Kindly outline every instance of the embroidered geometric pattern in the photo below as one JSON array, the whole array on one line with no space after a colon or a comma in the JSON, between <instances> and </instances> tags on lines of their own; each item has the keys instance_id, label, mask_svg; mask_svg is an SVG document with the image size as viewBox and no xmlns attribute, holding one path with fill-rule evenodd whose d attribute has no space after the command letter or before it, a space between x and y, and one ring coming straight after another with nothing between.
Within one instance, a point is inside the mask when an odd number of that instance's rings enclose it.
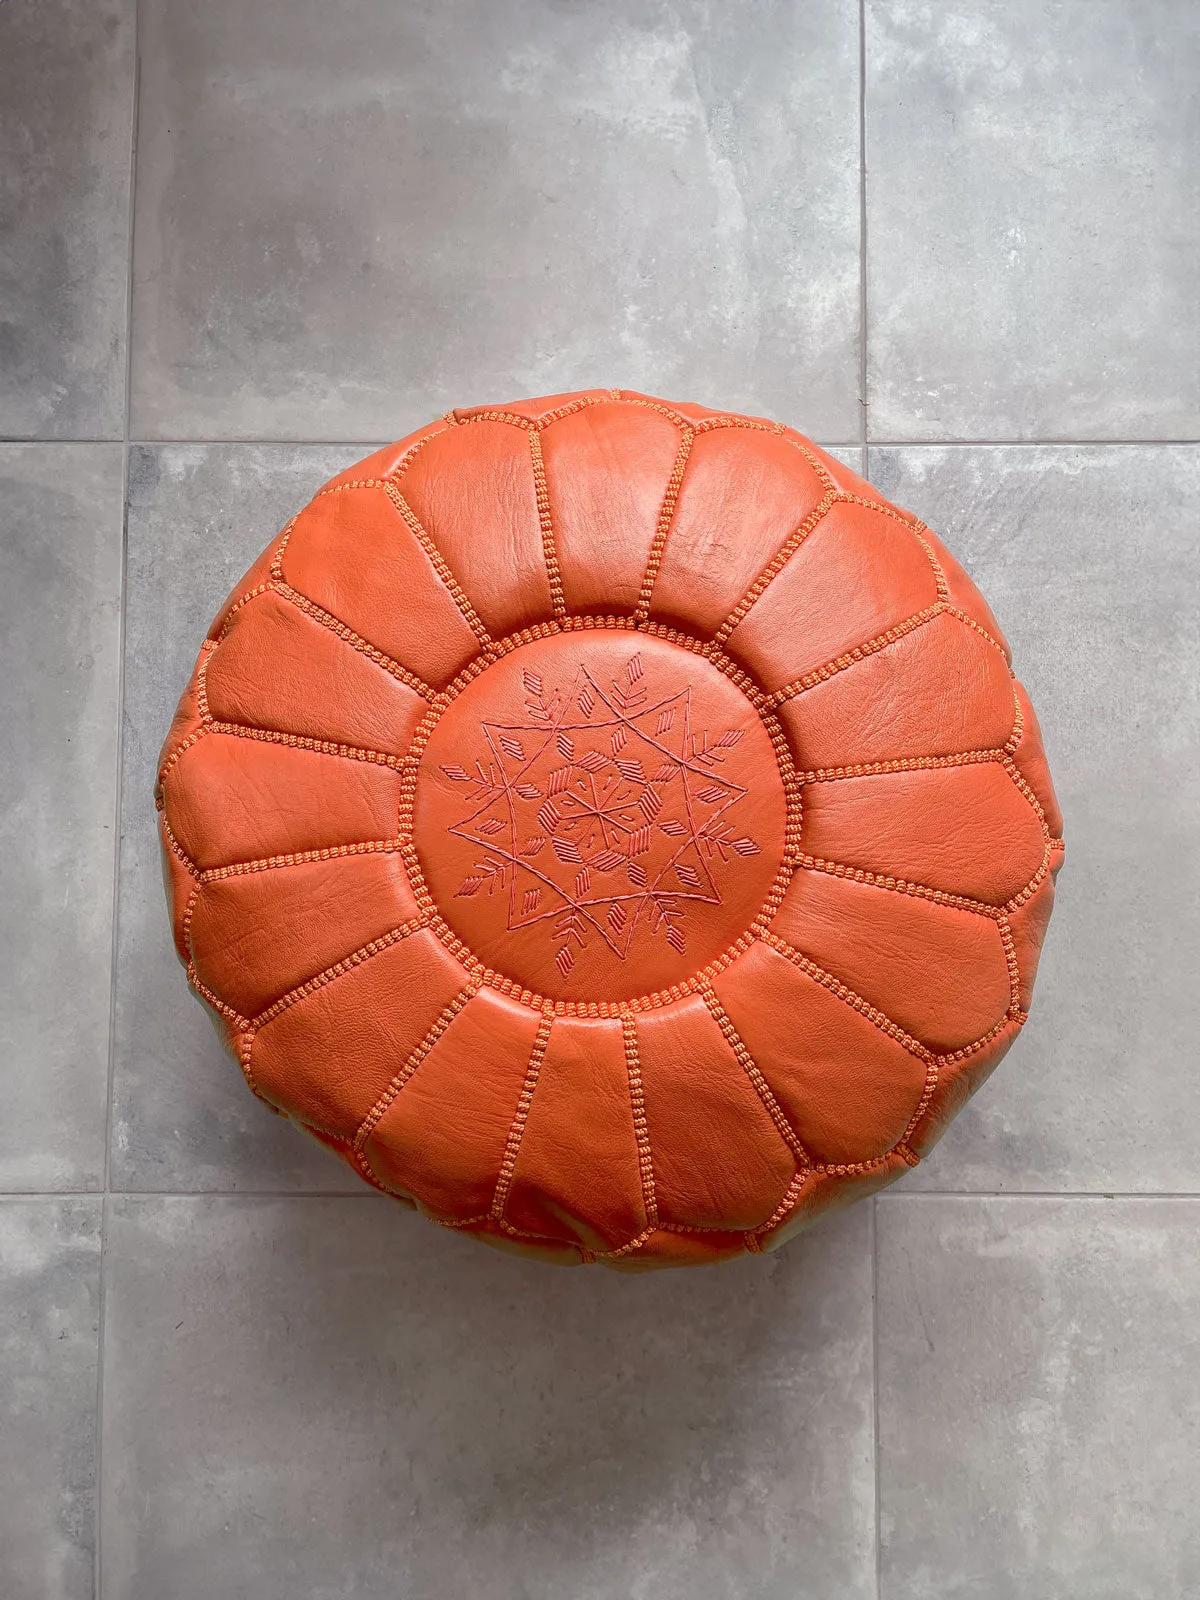
<instances>
[{"instance_id":1,"label":"embroidered geometric pattern","mask_svg":"<svg viewBox=\"0 0 1200 1600\"><path fill-rule=\"evenodd\" d=\"M727 816L747 791L721 775L727 752L743 738L742 728L693 732L690 685L658 698L647 686L639 653L633 653L621 678L602 685L582 665L566 693L527 669L523 676L527 717L519 723L481 725L489 753L469 770L445 765L446 776L461 784L471 813L449 830L479 845L484 854L458 888L458 896L507 892L509 930L544 923L557 948L556 965L565 976L592 938L600 938L624 961L639 936L662 937L679 953L685 952L688 902L722 903L717 880L729 860L760 854L760 845Z\"/></svg>"}]
</instances>

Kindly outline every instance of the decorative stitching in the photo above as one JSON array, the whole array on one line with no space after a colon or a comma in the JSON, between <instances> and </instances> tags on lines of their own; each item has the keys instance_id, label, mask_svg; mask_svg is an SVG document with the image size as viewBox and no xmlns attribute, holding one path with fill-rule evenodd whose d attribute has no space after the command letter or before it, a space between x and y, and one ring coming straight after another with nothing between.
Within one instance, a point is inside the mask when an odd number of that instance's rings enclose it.
<instances>
[{"instance_id":1,"label":"decorative stitching","mask_svg":"<svg viewBox=\"0 0 1200 1600\"><path fill-rule=\"evenodd\" d=\"M253 1019L253 1027L257 1032L291 1006L424 927L426 919L418 917L401 924L385 935L371 941L290 991Z\"/></svg>"},{"instance_id":2,"label":"decorative stitching","mask_svg":"<svg viewBox=\"0 0 1200 1600\"><path fill-rule=\"evenodd\" d=\"M478 991L478 984L469 983L445 1006L422 1040L412 1051L400 1071L395 1075L361 1123L354 1138L354 1148L361 1152L371 1135L398 1095L454 1020Z\"/></svg>"},{"instance_id":3,"label":"decorative stitching","mask_svg":"<svg viewBox=\"0 0 1200 1600\"><path fill-rule=\"evenodd\" d=\"M438 691L416 674L376 647L323 607L281 579L274 584L274 592L332 633L427 701L436 699Z\"/></svg>"},{"instance_id":4,"label":"decorative stitching","mask_svg":"<svg viewBox=\"0 0 1200 1600\"><path fill-rule=\"evenodd\" d=\"M736 628L797 550L834 506L851 498L840 491L834 490L826 495L802 520L748 588L713 636L712 643L721 648Z\"/></svg>"},{"instance_id":5,"label":"decorative stitching","mask_svg":"<svg viewBox=\"0 0 1200 1600\"><path fill-rule=\"evenodd\" d=\"M339 857L375 853L395 853L401 847L398 839L382 839L329 847L323 847L295 853L251 859L205 870L199 873L199 883L205 884L228 877L334 859Z\"/></svg>"},{"instance_id":6,"label":"decorative stitching","mask_svg":"<svg viewBox=\"0 0 1200 1600\"><path fill-rule=\"evenodd\" d=\"M509 1131L489 1215L492 1220L502 1221L527 1119L552 1029L552 1018L544 1014L538 1028L517 1106Z\"/></svg>"},{"instance_id":7,"label":"decorative stitching","mask_svg":"<svg viewBox=\"0 0 1200 1600\"><path fill-rule=\"evenodd\" d=\"M556 618L562 618L567 612L556 549L547 482L539 430L531 430L528 435L535 490L535 495L546 571L550 589L553 611Z\"/></svg>"},{"instance_id":8,"label":"decorative stitching","mask_svg":"<svg viewBox=\"0 0 1200 1600\"><path fill-rule=\"evenodd\" d=\"M805 854L798 858L798 866L813 870L820 870L835 876L849 879L891 891L914 896L988 917L995 920L1005 908L1000 906L939 890L909 880L879 874L822 858Z\"/></svg>"},{"instance_id":9,"label":"decorative stitching","mask_svg":"<svg viewBox=\"0 0 1200 1600\"><path fill-rule=\"evenodd\" d=\"M755 706L772 743L785 795L786 816L783 857L773 885L759 912L744 934L698 973L662 991L619 1002L576 1002L551 999L484 965L442 918L426 883L412 840L416 785L420 761L435 726L454 699L497 659L526 643L564 633L594 629L633 632L628 616L570 616L533 625L493 643L489 654L476 657L437 698L414 733L402 772L396 831L413 892L430 928L448 949L482 984L535 1009L558 1015L618 1017L662 1005L697 991L703 982L733 962L773 920L782 902L799 853L802 821L801 788L795 777L789 744L761 689L710 641L702 641L663 624L645 623L641 630L704 656L736 684Z\"/></svg>"},{"instance_id":10,"label":"decorative stitching","mask_svg":"<svg viewBox=\"0 0 1200 1600\"><path fill-rule=\"evenodd\" d=\"M208 725L212 733L276 744L280 744L338 758L380 765L398 769L404 765L405 757L366 748L336 743L248 724L213 719Z\"/></svg>"},{"instance_id":11,"label":"decorative stitching","mask_svg":"<svg viewBox=\"0 0 1200 1600\"><path fill-rule=\"evenodd\" d=\"M799 1165L810 1169L813 1163L775 1097L764 1077L710 984L704 983L698 991L730 1048L751 1082L785 1142Z\"/></svg>"},{"instance_id":12,"label":"decorative stitching","mask_svg":"<svg viewBox=\"0 0 1200 1600\"><path fill-rule=\"evenodd\" d=\"M926 1063L933 1058L933 1053L908 1033L889 1017L827 971L819 966L788 942L768 931L762 935L763 942L795 965L808 976L869 1021L884 1034L902 1045L909 1052Z\"/></svg>"},{"instance_id":13,"label":"decorative stitching","mask_svg":"<svg viewBox=\"0 0 1200 1600\"><path fill-rule=\"evenodd\" d=\"M983 748L938 756L922 756L864 763L845 767L811 769L797 773L797 780L802 784L830 783L853 778L903 772L931 770L977 764L1003 764L1004 752L1001 748Z\"/></svg>"},{"instance_id":14,"label":"decorative stitching","mask_svg":"<svg viewBox=\"0 0 1200 1600\"><path fill-rule=\"evenodd\" d=\"M621 1018L626 1065L637 1147L644 1210L649 1228L653 1231L658 1225L658 1214L651 1144L645 1110L636 1025L631 1015Z\"/></svg>"},{"instance_id":15,"label":"decorative stitching","mask_svg":"<svg viewBox=\"0 0 1200 1600\"><path fill-rule=\"evenodd\" d=\"M685 472L695 435L690 427L683 431L658 516L655 534L649 551L634 615L635 624L645 621L649 613L653 590L661 564L672 525Z\"/></svg>"},{"instance_id":16,"label":"decorative stitching","mask_svg":"<svg viewBox=\"0 0 1200 1600\"><path fill-rule=\"evenodd\" d=\"M457 579L429 533L423 527L395 482L390 479L382 482L382 488L425 553L438 576L451 595L457 607L483 647L488 648L492 642L487 629L475 611Z\"/></svg>"},{"instance_id":17,"label":"decorative stitching","mask_svg":"<svg viewBox=\"0 0 1200 1600\"><path fill-rule=\"evenodd\" d=\"M771 704L780 705L890 645L944 613L947 608L940 600L934 605L912 615L877 635L777 690L770 697Z\"/></svg>"}]
</instances>

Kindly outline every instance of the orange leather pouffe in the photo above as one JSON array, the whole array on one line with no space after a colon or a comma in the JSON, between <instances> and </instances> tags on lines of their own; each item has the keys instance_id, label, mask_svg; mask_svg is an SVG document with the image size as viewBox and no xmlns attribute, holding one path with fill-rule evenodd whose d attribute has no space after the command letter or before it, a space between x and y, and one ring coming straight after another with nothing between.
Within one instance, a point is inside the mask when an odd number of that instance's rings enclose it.
<instances>
[{"instance_id":1,"label":"orange leather pouffe","mask_svg":"<svg viewBox=\"0 0 1200 1600\"><path fill-rule=\"evenodd\" d=\"M989 607L933 533L788 427L615 390L452 413L331 481L252 567L215 620L165 743L157 793L177 948L252 1089L379 1186L446 1226L547 1259L634 1268L702 1263L773 1248L822 1210L878 1189L921 1158L1023 1025L1062 851L1059 816L1034 715Z\"/></svg>"}]
</instances>

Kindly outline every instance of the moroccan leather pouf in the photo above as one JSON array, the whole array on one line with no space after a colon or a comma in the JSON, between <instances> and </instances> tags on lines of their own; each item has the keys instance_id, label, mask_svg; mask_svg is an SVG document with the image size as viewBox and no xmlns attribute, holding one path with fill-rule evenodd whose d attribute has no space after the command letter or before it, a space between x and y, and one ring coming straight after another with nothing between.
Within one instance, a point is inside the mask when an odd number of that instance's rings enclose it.
<instances>
[{"instance_id":1,"label":"moroccan leather pouf","mask_svg":"<svg viewBox=\"0 0 1200 1600\"><path fill-rule=\"evenodd\" d=\"M444 1225L549 1259L637 1267L702 1263L773 1248L822 1210L875 1190L918 1162L1023 1025L1061 854L1061 825L1034 715L991 610L931 531L783 425L609 390L450 414L331 481L254 565L216 618L167 738L157 791L177 948L252 1089L378 1185Z\"/></svg>"}]
</instances>

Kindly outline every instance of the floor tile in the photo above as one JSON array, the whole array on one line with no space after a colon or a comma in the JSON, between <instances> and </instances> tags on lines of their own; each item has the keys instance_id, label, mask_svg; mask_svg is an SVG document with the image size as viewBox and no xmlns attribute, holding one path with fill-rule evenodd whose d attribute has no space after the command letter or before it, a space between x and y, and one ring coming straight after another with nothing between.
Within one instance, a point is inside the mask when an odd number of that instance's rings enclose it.
<instances>
[{"instance_id":1,"label":"floor tile","mask_svg":"<svg viewBox=\"0 0 1200 1600\"><path fill-rule=\"evenodd\" d=\"M920 1196L880 1200L878 1208L882 1600L1188 1600L1200 1592L1200 1414L1194 1376L1200 1353L1200 1265L1195 1246L1200 1210L1196 1201L963 1199Z\"/></svg>"},{"instance_id":2,"label":"floor tile","mask_svg":"<svg viewBox=\"0 0 1200 1600\"><path fill-rule=\"evenodd\" d=\"M125 1198L113 1202L105 1376L105 1600L200 1600L252 1593L256 1600L402 1595L407 1599L640 1600L874 1599L874 1571L869 1213L864 1206L826 1222L776 1255L717 1268L626 1277L598 1269L563 1270L494 1253L388 1204L367 1199Z\"/></svg>"},{"instance_id":3,"label":"floor tile","mask_svg":"<svg viewBox=\"0 0 1200 1600\"><path fill-rule=\"evenodd\" d=\"M98 1197L0 1199L0 1409L0 1546L5 1600L90 1600L93 1594L96 1403L101 1201Z\"/></svg>"},{"instance_id":4,"label":"floor tile","mask_svg":"<svg viewBox=\"0 0 1200 1600\"><path fill-rule=\"evenodd\" d=\"M123 425L128 275L129 192L135 67L134 0L41 0L36 4L11 3L0 12L0 103L5 107L0 142L0 342L0 435L21 438L120 437Z\"/></svg>"},{"instance_id":5,"label":"floor tile","mask_svg":"<svg viewBox=\"0 0 1200 1600\"><path fill-rule=\"evenodd\" d=\"M1192 992L1200 959L1200 859L1195 824L1200 811L1200 554L1200 447L1159 447L871 449L871 477L885 493L928 519L979 582L1013 645L1015 665L1039 713L1065 822L1067 849L1030 1023L1010 1055L909 1183L934 1188L1200 1191L1200 1166L1194 1133L1200 1112L1193 1019L1184 997Z\"/></svg>"},{"instance_id":6,"label":"floor tile","mask_svg":"<svg viewBox=\"0 0 1200 1600\"><path fill-rule=\"evenodd\" d=\"M135 438L392 438L447 408L601 383L793 417L805 431L843 440L858 437L859 220L858 15L846 0L814 0L800 9L616 0L605 6L568 6L549 0L449 0L439 7L287 0L270 6L143 0L134 318L133 431Z\"/></svg>"},{"instance_id":7,"label":"floor tile","mask_svg":"<svg viewBox=\"0 0 1200 1600\"><path fill-rule=\"evenodd\" d=\"M0 1121L0 1190L100 1187L103 1181L112 948L113 864L118 706L123 454L119 445L0 444L0 523L4 530L4 577L0 587L0 750L0 900L0 1055L4 1063L4 1109Z\"/></svg>"},{"instance_id":8,"label":"floor tile","mask_svg":"<svg viewBox=\"0 0 1200 1600\"><path fill-rule=\"evenodd\" d=\"M288 519L329 476L367 451L367 445L317 449L291 446L183 446L132 449L130 468L122 814L113 1136L113 1187L139 1189L346 1188L358 1182L340 1163L252 1099L235 1064L225 1056L203 1007L189 995L171 940L163 893L152 789L159 749L207 628L228 591Z\"/></svg>"},{"instance_id":9,"label":"floor tile","mask_svg":"<svg viewBox=\"0 0 1200 1600\"><path fill-rule=\"evenodd\" d=\"M867 0L869 398L872 436L880 439L1195 438L1200 434L1200 322L1195 313L1197 251L1200 247L1200 187L1195 183L1196 109L1194 86L1200 55L1200 8L1174 0L1066 0L1054 6L1028 0L998 6L983 0L940 6L900 0Z\"/></svg>"}]
</instances>

